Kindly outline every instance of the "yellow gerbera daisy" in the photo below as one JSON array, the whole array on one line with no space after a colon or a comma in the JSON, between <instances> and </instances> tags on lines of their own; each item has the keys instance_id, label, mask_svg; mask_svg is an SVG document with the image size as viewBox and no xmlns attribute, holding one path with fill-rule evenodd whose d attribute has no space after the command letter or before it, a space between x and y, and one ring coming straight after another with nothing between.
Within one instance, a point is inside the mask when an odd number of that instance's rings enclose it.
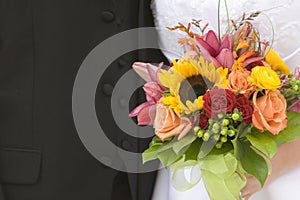
<instances>
[{"instance_id":1,"label":"yellow gerbera daisy","mask_svg":"<svg viewBox=\"0 0 300 200\"><path fill-rule=\"evenodd\" d=\"M158 74L161 84L170 89L171 96L165 97L162 102L172 108L176 113L180 114L184 112L185 114L189 114L203 108L203 101L202 97L206 92L207 90L212 88L216 86L223 88L227 80L226 76L228 71L221 69L217 69L213 63L209 63L202 58L201 56L198 60L192 59L173 61L173 67L169 71L163 70Z\"/></svg>"}]
</instances>

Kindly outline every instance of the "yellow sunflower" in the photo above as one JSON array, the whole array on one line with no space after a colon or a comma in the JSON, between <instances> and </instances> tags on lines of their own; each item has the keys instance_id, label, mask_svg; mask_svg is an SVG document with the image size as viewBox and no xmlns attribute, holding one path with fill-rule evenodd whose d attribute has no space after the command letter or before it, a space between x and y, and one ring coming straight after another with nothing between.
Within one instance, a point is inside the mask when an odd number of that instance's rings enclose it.
<instances>
[{"instance_id":1,"label":"yellow sunflower","mask_svg":"<svg viewBox=\"0 0 300 200\"><path fill-rule=\"evenodd\" d=\"M201 56L198 60L192 59L183 60L183 59L173 61L173 66L169 71L163 70L158 75L161 84L170 89L171 96L165 97L162 101L163 103L173 109L176 113L180 114L182 113L189 114L203 108L203 101L202 97L206 92L207 90L217 86L220 88L224 88L224 84L225 84L227 80L226 76L227 76L226 70L224 71L216 68L213 63L209 63L202 58Z\"/></svg>"}]
</instances>

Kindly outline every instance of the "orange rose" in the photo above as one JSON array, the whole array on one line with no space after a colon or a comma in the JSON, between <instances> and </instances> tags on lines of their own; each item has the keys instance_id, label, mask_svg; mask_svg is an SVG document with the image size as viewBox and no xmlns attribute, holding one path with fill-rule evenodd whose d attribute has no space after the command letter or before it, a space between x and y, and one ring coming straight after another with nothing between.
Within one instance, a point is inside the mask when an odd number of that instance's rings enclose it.
<instances>
[{"instance_id":1,"label":"orange rose","mask_svg":"<svg viewBox=\"0 0 300 200\"><path fill-rule=\"evenodd\" d=\"M267 130L271 132L272 134L276 135L282 130L286 127L287 123L286 106L287 106L286 101L286 100L282 94L277 90L266 90L266 94L264 96L257 98L257 92L254 93L253 98L254 110L252 118L253 123L256 128L261 131Z\"/></svg>"},{"instance_id":2,"label":"orange rose","mask_svg":"<svg viewBox=\"0 0 300 200\"><path fill-rule=\"evenodd\" d=\"M191 123L189 119L185 117L181 118L171 109L159 103L156 108L156 114L153 126L155 129L155 134L163 141L167 138L174 136L179 135L178 139L180 139L186 135L190 130L192 127Z\"/></svg>"},{"instance_id":3,"label":"orange rose","mask_svg":"<svg viewBox=\"0 0 300 200\"><path fill-rule=\"evenodd\" d=\"M245 70L246 71L235 70L230 73L228 77L228 89L229 89L234 92L239 92L237 93L243 94L248 98L253 91L255 86L251 85L253 84L247 80L251 73L249 71Z\"/></svg>"}]
</instances>

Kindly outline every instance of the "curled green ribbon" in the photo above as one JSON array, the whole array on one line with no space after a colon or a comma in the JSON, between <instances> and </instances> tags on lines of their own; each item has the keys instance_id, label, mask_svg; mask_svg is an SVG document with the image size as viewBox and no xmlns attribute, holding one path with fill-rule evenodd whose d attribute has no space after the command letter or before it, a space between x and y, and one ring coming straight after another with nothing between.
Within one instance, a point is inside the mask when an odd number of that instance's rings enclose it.
<instances>
[{"instance_id":1,"label":"curled green ribbon","mask_svg":"<svg viewBox=\"0 0 300 200\"><path fill-rule=\"evenodd\" d=\"M175 189L179 191L185 191L190 189L194 186L203 178L204 183L211 199L212 200L237 200L241 199L240 194L241 189L246 185L246 178L240 167L239 163L232 153L228 153L224 155L210 155L206 157L200 161L192 160L188 161L184 161L184 158L180 160L176 163L170 168L172 172L172 184Z\"/></svg>"}]
</instances>

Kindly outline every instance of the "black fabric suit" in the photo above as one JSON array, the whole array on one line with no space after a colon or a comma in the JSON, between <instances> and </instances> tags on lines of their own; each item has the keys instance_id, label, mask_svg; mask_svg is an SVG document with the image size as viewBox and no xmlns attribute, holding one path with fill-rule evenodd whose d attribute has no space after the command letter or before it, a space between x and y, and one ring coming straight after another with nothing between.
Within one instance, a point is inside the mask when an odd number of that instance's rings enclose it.
<instances>
[{"instance_id":1,"label":"black fabric suit","mask_svg":"<svg viewBox=\"0 0 300 200\"><path fill-rule=\"evenodd\" d=\"M77 71L85 57L93 48L108 37L125 30L145 26L153 26L149 0L0 0L0 152L0 179L1 183L0 200L90 200L131 199L150 200L156 173L138 174L130 174L119 172L103 165L89 154L81 142L76 132L72 115L72 88ZM139 60L144 61L158 62L164 59L162 54L155 50L143 50L129 53L121 57L113 63L99 82L96 98L96 106L100 123L106 124L106 128L110 130L109 138L117 145L129 151L139 152L146 148L148 140L140 140L127 135L117 128L110 114L106 112L113 86L121 75L130 69L132 62Z\"/></svg>"}]
</instances>

